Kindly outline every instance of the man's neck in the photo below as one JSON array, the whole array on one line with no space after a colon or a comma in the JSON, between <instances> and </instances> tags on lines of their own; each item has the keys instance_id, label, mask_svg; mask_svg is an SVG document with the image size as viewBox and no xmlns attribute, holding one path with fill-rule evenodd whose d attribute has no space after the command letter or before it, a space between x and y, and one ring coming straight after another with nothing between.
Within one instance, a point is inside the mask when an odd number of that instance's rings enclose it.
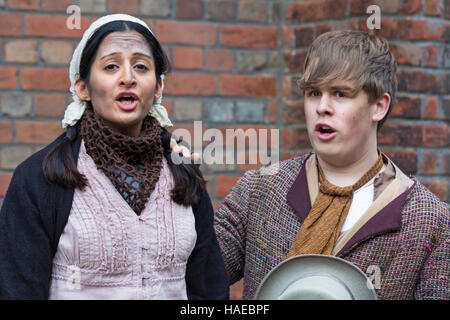
<instances>
[{"instance_id":1,"label":"man's neck","mask_svg":"<svg viewBox=\"0 0 450 320\"><path fill-rule=\"evenodd\" d=\"M358 181L375 163L378 157L377 148L373 148L361 155L358 159L354 159L342 162L338 164L332 161L334 159L323 159L317 154L317 159L326 179L331 183L337 186L343 187L352 185Z\"/></svg>"}]
</instances>

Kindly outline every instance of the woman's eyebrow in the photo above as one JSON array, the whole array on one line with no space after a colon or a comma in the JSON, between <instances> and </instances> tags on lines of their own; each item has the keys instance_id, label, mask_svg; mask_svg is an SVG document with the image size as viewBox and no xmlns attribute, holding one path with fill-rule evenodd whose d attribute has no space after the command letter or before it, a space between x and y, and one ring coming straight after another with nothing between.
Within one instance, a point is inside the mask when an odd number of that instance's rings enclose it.
<instances>
[{"instance_id":1,"label":"woman's eyebrow","mask_svg":"<svg viewBox=\"0 0 450 320\"><path fill-rule=\"evenodd\" d=\"M149 55L148 55L144 53L137 52L133 53L133 56L143 56L151 60L153 60L153 58ZM114 55L121 54L120 52L112 52L114 53L110 53L100 58L100 60L102 60L110 56Z\"/></svg>"}]
</instances>

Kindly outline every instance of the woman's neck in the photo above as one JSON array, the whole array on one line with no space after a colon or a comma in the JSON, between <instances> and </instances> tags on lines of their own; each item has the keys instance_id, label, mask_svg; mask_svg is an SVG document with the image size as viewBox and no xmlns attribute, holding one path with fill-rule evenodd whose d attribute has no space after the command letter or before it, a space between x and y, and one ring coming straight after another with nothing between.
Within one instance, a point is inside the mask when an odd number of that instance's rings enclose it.
<instances>
[{"instance_id":1,"label":"woman's neck","mask_svg":"<svg viewBox=\"0 0 450 320\"><path fill-rule=\"evenodd\" d=\"M317 159L324 175L327 180L331 183L337 186L343 187L352 185L358 181L374 164L377 160L378 156L377 149L373 148L360 156L359 158L339 164L333 163L333 159L324 159L317 155Z\"/></svg>"}]
</instances>

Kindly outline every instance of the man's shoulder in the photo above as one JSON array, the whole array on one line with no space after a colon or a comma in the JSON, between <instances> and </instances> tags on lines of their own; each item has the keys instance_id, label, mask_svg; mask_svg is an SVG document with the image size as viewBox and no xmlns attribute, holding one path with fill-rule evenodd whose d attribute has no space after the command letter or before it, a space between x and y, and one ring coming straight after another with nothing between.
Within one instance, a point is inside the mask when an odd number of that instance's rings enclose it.
<instances>
[{"instance_id":1,"label":"man's shoulder","mask_svg":"<svg viewBox=\"0 0 450 320\"><path fill-rule=\"evenodd\" d=\"M448 216L449 205L443 201L429 189L420 181L416 178L414 178L414 186L409 194L405 204L405 210L410 214L413 212L422 213L426 212L430 216L442 217L446 215Z\"/></svg>"}]
</instances>

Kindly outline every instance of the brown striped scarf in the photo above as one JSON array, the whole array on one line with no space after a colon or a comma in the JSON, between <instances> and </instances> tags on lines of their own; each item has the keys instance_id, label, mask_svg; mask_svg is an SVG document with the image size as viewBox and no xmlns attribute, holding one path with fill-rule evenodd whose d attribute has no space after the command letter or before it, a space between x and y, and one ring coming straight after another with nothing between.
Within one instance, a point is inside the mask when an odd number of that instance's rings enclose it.
<instances>
[{"instance_id":1,"label":"brown striped scarf","mask_svg":"<svg viewBox=\"0 0 450 320\"><path fill-rule=\"evenodd\" d=\"M378 149L378 158L374 165L354 184L346 187L339 187L332 184L326 180L320 167L318 164L320 186L319 193L308 215L299 230L292 245L288 254L288 258L302 254L319 254L330 255L337 240L341 229L349 211L353 196L354 191L360 188L368 182L379 172L383 165L381 153Z\"/></svg>"}]
</instances>

